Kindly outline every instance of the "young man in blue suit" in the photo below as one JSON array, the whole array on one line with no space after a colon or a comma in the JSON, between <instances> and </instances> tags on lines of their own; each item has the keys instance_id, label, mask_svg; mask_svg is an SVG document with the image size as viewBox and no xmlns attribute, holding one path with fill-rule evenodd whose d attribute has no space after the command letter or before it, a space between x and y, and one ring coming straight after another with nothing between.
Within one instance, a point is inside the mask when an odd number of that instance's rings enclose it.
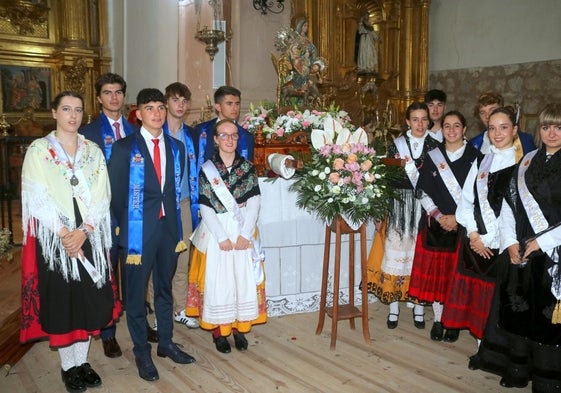
<instances>
[{"instance_id":1,"label":"young man in blue suit","mask_svg":"<svg viewBox=\"0 0 561 393\"><path fill-rule=\"evenodd\" d=\"M221 86L214 92L214 108L217 114L217 118L211 120L198 125L194 128L200 139L200 143L204 148L205 153L204 158L205 161L211 159L215 150L213 136L215 124L220 120L227 119L237 123L240 114L241 96L241 92L237 89L231 86ZM250 161L254 161L254 149L255 143L253 134L252 134L238 124L238 132L240 136L237 149L238 153Z\"/></svg>"},{"instance_id":2,"label":"young man in blue suit","mask_svg":"<svg viewBox=\"0 0 561 393\"><path fill-rule=\"evenodd\" d=\"M133 344L133 352L140 377L151 382L160 378L151 356L151 347L147 340L146 308L145 303L148 282L152 274L154 290L154 303L158 327L159 342L156 354L161 357L168 357L176 363L185 364L195 362L194 358L182 350L172 341L173 331L173 314L172 281L177 265L178 253L186 249L183 239L180 211L181 179L184 174L185 148L182 142L164 133L162 128L166 118L166 99L159 89L147 88L138 92L136 116L142 121L141 129L114 144L109 166L112 197L111 205L117 221L119 232L119 244L125 251L125 299L127 323Z\"/></svg>"},{"instance_id":3,"label":"young man in blue suit","mask_svg":"<svg viewBox=\"0 0 561 393\"><path fill-rule=\"evenodd\" d=\"M114 142L131 134L135 131L136 127L129 123L122 115L123 108L127 85L125 81L120 75L112 73L108 73L100 76L96 82L95 87L97 100L101 107L101 111L97 119L79 130L86 138L96 143L100 148L104 154L106 161L109 161L111 154ZM102 339L104 353L107 357L114 358L122 355L122 351L116 339L116 326L114 323L112 326L102 329L100 334ZM110 256L114 274L116 274L119 257L117 241L117 237L114 230L115 225L113 216L113 235L111 252Z\"/></svg>"}]
</instances>

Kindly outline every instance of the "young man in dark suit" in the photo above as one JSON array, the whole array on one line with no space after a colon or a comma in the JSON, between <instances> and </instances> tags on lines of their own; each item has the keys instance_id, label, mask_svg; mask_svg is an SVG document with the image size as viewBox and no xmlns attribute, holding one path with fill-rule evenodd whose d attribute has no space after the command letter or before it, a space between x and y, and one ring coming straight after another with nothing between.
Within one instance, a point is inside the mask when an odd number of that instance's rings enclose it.
<instances>
[{"instance_id":1,"label":"young man in dark suit","mask_svg":"<svg viewBox=\"0 0 561 393\"><path fill-rule=\"evenodd\" d=\"M140 377L151 382L160 377L151 357L151 347L147 340L146 310L145 303L148 281L152 273L154 289L154 302L158 327L159 343L157 349L157 356L171 358L175 363L186 364L196 361L193 357L179 349L173 341L173 314L172 281L176 269L178 255L186 246L182 239L182 230L179 199L181 192L181 179L184 174L185 148L182 142L164 133L162 127L166 118L166 99L159 89L147 88L138 93L136 114L142 125L140 130L115 143L109 164L109 173L112 195L111 205L117 221L119 232L119 244L125 251L125 301L128 327L134 347L133 352Z\"/></svg>"},{"instance_id":2,"label":"young man in dark suit","mask_svg":"<svg viewBox=\"0 0 561 393\"><path fill-rule=\"evenodd\" d=\"M109 161L111 154L114 142L134 132L137 128L131 124L122 116L122 112L127 85L125 81L120 75L112 73L108 73L100 76L96 82L95 87L97 100L101 107L101 111L97 119L81 128L79 132L98 145L104 154L106 161ZM104 353L107 357L114 358L122 355L122 351L116 339L116 324L101 330L101 337L103 345ZM112 236L111 261L114 274L118 271L117 267L119 259L118 242L117 237L114 230L115 226L114 218L112 215L113 227Z\"/></svg>"},{"instance_id":3,"label":"young man in dark suit","mask_svg":"<svg viewBox=\"0 0 561 393\"><path fill-rule=\"evenodd\" d=\"M201 140L200 145L203 145L205 150L204 161L211 159L215 150L213 136L215 124L219 121L225 119L233 121L237 124L240 113L241 97L241 92L237 89L231 86L221 86L214 92L214 108L217 114L217 118L207 121L196 126L195 130ZM250 161L254 161L254 149L255 143L253 134L252 134L238 124L238 132L240 136L237 150L242 156Z\"/></svg>"}]
</instances>

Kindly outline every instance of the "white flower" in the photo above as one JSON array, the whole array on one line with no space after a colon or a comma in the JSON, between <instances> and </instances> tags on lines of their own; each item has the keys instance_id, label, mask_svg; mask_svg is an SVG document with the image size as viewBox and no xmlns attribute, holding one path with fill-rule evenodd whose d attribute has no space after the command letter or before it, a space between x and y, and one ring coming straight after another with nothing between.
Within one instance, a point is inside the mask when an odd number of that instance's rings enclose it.
<instances>
[{"instance_id":1,"label":"white flower","mask_svg":"<svg viewBox=\"0 0 561 393\"><path fill-rule=\"evenodd\" d=\"M341 192L341 187L337 186L339 185L334 185L336 186L333 186L332 191L333 194L340 194Z\"/></svg>"},{"instance_id":2,"label":"white flower","mask_svg":"<svg viewBox=\"0 0 561 393\"><path fill-rule=\"evenodd\" d=\"M316 176L320 173L319 172L318 170L313 170L311 173L311 175L315 177Z\"/></svg>"},{"instance_id":3,"label":"white flower","mask_svg":"<svg viewBox=\"0 0 561 393\"><path fill-rule=\"evenodd\" d=\"M320 174L319 172L318 178L322 180L325 180L327 176L325 172L321 172Z\"/></svg>"},{"instance_id":4,"label":"white flower","mask_svg":"<svg viewBox=\"0 0 561 393\"><path fill-rule=\"evenodd\" d=\"M319 192L321 189L322 188L321 185L317 185L314 187L314 191L317 192Z\"/></svg>"},{"instance_id":5,"label":"white flower","mask_svg":"<svg viewBox=\"0 0 561 393\"><path fill-rule=\"evenodd\" d=\"M363 197L362 199L362 203L363 205L368 203L369 199L367 197Z\"/></svg>"},{"instance_id":6,"label":"white flower","mask_svg":"<svg viewBox=\"0 0 561 393\"><path fill-rule=\"evenodd\" d=\"M331 171L330 167L327 167L327 165L324 169L324 173L327 174L331 173Z\"/></svg>"}]
</instances>

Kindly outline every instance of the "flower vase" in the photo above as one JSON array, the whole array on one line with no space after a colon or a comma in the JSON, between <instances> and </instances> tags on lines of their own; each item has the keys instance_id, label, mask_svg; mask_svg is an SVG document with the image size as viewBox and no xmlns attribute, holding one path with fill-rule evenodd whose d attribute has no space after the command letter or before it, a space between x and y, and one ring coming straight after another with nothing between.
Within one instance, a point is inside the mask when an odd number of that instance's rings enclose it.
<instances>
[{"instance_id":1,"label":"flower vase","mask_svg":"<svg viewBox=\"0 0 561 393\"><path fill-rule=\"evenodd\" d=\"M333 220L329 225L332 231L336 233L337 223L340 227L341 233L355 233L360 231L360 227L364 224L362 223L354 223L348 218L344 215L336 215Z\"/></svg>"}]
</instances>

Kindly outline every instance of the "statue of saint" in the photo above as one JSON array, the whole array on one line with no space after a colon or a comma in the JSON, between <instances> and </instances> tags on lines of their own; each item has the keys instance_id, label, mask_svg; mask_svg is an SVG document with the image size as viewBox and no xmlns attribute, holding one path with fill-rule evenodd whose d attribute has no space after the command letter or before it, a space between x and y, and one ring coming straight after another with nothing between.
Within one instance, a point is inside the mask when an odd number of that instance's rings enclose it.
<instances>
[{"instance_id":1,"label":"statue of saint","mask_svg":"<svg viewBox=\"0 0 561 393\"><path fill-rule=\"evenodd\" d=\"M377 71L378 60L376 46L378 40L378 36L374 29L373 25L369 22L369 18L368 14L364 14L361 18L358 25L355 55L358 73L371 73Z\"/></svg>"}]
</instances>

